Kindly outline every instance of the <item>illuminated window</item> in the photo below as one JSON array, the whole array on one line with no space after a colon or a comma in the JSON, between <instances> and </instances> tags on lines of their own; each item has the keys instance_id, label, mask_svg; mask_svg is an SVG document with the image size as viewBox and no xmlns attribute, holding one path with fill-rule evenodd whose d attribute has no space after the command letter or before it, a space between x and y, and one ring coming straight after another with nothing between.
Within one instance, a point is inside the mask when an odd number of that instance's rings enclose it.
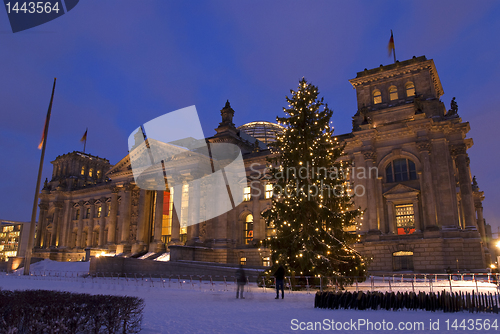
<instances>
[{"instance_id":1,"label":"illuminated window","mask_svg":"<svg viewBox=\"0 0 500 334\"><path fill-rule=\"evenodd\" d=\"M90 218L90 208L86 208L86 214L85 218Z\"/></svg>"},{"instance_id":2,"label":"illuminated window","mask_svg":"<svg viewBox=\"0 0 500 334\"><path fill-rule=\"evenodd\" d=\"M188 209L189 209L188 205L189 201L189 184L184 184L182 187L181 204L181 208L180 229L180 237L181 241L186 241L187 239L187 235L188 213Z\"/></svg>"},{"instance_id":3,"label":"illuminated window","mask_svg":"<svg viewBox=\"0 0 500 334\"><path fill-rule=\"evenodd\" d=\"M240 264L242 265L246 265L247 258L245 257L241 257L240 260Z\"/></svg>"},{"instance_id":4,"label":"illuminated window","mask_svg":"<svg viewBox=\"0 0 500 334\"><path fill-rule=\"evenodd\" d=\"M244 193L243 200L246 201L250 201L251 199L251 188L249 187L245 187L244 189Z\"/></svg>"},{"instance_id":5,"label":"illuminated window","mask_svg":"<svg viewBox=\"0 0 500 334\"><path fill-rule=\"evenodd\" d=\"M407 181L410 180L416 180L417 178L415 163L408 159L394 159L386 168L386 181L387 183Z\"/></svg>"},{"instance_id":6,"label":"illuminated window","mask_svg":"<svg viewBox=\"0 0 500 334\"><path fill-rule=\"evenodd\" d=\"M415 96L415 87L413 83L414 82L408 82L405 86L406 92L406 96L409 97Z\"/></svg>"},{"instance_id":7,"label":"illuminated window","mask_svg":"<svg viewBox=\"0 0 500 334\"><path fill-rule=\"evenodd\" d=\"M93 177L93 168L90 168L89 171L89 177Z\"/></svg>"},{"instance_id":8,"label":"illuminated window","mask_svg":"<svg viewBox=\"0 0 500 334\"><path fill-rule=\"evenodd\" d=\"M85 175L85 166L82 166L81 169L81 175Z\"/></svg>"},{"instance_id":9,"label":"illuminated window","mask_svg":"<svg viewBox=\"0 0 500 334\"><path fill-rule=\"evenodd\" d=\"M394 271L407 270L413 270L413 252L411 251L399 251L393 253L393 269Z\"/></svg>"},{"instance_id":10,"label":"illuminated window","mask_svg":"<svg viewBox=\"0 0 500 334\"><path fill-rule=\"evenodd\" d=\"M271 266L271 262L270 257L263 257L262 260L262 266L268 267Z\"/></svg>"},{"instance_id":11,"label":"illuminated window","mask_svg":"<svg viewBox=\"0 0 500 334\"><path fill-rule=\"evenodd\" d=\"M398 98L398 94L396 86L391 86L389 89L389 97L391 101L399 99Z\"/></svg>"},{"instance_id":12,"label":"illuminated window","mask_svg":"<svg viewBox=\"0 0 500 334\"><path fill-rule=\"evenodd\" d=\"M373 91L373 102L374 104L378 104L382 102L382 99L380 90L377 89Z\"/></svg>"},{"instance_id":13,"label":"illuminated window","mask_svg":"<svg viewBox=\"0 0 500 334\"><path fill-rule=\"evenodd\" d=\"M400 235L410 234L414 233L415 229L415 224L414 209L413 204L405 204L401 205L395 205L396 216L396 220L397 234Z\"/></svg>"},{"instance_id":14,"label":"illuminated window","mask_svg":"<svg viewBox=\"0 0 500 334\"><path fill-rule=\"evenodd\" d=\"M245 221L244 230L244 236L245 244L252 244L253 238L253 232L254 234L253 227L253 216L252 214L248 214L246 217Z\"/></svg>"},{"instance_id":15,"label":"illuminated window","mask_svg":"<svg viewBox=\"0 0 500 334\"><path fill-rule=\"evenodd\" d=\"M267 221L266 222L266 237L270 237L275 235L275 224L271 222Z\"/></svg>"},{"instance_id":16,"label":"illuminated window","mask_svg":"<svg viewBox=\"0 0 500 334\"><path fill-rule=\"evenodd\" d=\"M99 179L101 178L101 174L102 174L101 170L97 170L96 174L96 178Z\"/></svg>"},{"instance_id":17,"label":"illuminated window","mask_svg":"<svg viewBox=\"0 0 500 334\"><path fill-rule=\"evenodd\" d=\"M99 206L97 209L97 217L100 218L101 217L102 207L103 206Z\"/></svg>"},{"instance_id":18,"label":"illuminated window","mask_svg":"<svg viewBox=\"0 0 500 334\"><path fill-rule=\"evenodd\" d=\"M111 209L111 205L108 205L107 207L107 211L106 216L109 217L110 215Z\"/></svg>"},{"instance_id":19,"label":"illuminated window","mask_svg":"<svg viewBox=\"0 0 500 334\"><path fill-rule=\"evenodd\" d=\"M265 198L268 199L272 198L273 194L273 185L269 183L265 185Z\"/></svg>"}]
</instances>

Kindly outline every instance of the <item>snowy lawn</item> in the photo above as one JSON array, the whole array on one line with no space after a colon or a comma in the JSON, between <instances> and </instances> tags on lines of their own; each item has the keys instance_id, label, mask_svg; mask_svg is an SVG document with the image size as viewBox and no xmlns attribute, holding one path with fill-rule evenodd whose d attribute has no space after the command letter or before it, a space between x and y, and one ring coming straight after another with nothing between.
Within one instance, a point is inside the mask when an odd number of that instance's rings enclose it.
<instances>
[{"instance_id":1,"label":"snowy lawn","mask_svg":"<svg viewBox=\"0 0 500 334\"><path fill-rule=\"evenodd\" d=\"M172 280L169 288L168 281L160 282L158 278L152 285L150 281L103 278L95 279L71 278L72 274L65 273L61 276L28 277L0 274L0 288L5 289L45 289L98 294L111 294L137 296L145 300L145 305L142 333L288 333L297 332L316 326L316 332L330 332L333 320L333 328L342 324L342 329L333 331L341 333L359 332L368 333L385 333L392 326L393 330L404 331L411 333L469 333L500 332L492 328L488 331L478 329L479 325L483 326L486 318L491 325L499 316L495 314L482 313L476 314L415 311L386 311L332 310L314 309L314 293L308 294L304 292L285 292L285 299L274 300L275 292L269 289L265 292L255 286L246 287L245 299L235 299L234 285L225 286L219 283L212 288L207 282L191 284L187 281L180 287L176 280ZM65 268L74 272L80 272L88 270L88 263L51 263L44 261L31 267L35 270L43 270L63 273ZM452 327L454 320L458 320L456 330ZM430 330L430 322L434 323L434 330ZM369 321L373 329L367 330ZM320 331L319 322L323 326Z\"/></svg>"}]
</instances>

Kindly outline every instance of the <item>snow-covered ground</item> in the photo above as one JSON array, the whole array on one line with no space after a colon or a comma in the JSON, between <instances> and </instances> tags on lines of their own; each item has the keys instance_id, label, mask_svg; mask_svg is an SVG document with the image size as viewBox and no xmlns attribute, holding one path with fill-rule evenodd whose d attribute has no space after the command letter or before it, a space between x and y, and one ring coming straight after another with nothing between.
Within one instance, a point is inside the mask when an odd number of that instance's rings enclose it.
<instances>
[{"instance_id":1,"label":"snow-covered ground","mask_svg":"<svg viewBox=\"0 0 500 334\"><path fill-rule=\"evenodd\" d=\"M285 299L276 300L274 290L258 288L254 285L246 286L245 299L235 299L234 284L225 285L221 283L212 286L209 282L195 282L183 281L180 285L177 279L162 281L160 279L148 280L101 278L97 279L76 277L75 273L81 273L88 270L88 263L81 262L65 263L52 262L48 260L32 265L32 272L50 272L51 276L21 276L0 274L0 288L5 289L42 289L59 290L97 294L112 294L138 296L145 300L145 307L142 333L287 333L300 332L308 328L317 329L306 332L329 332L333 323L334 332L343 333L359 332L368 333L389 333L390 324L394 330L412 333L440 333L444 332L469 333L499 332L500 328L487 331L483 329L479 330L479 323L483 326L486 320L491 324L498 319L498 315L485 313L474 314L415 311L384 311L332 310L314 309L314 293L285 291ZM495 285L491 284L481 288L492 292L496 291ZM463 284L475 289L471 282L464 281ZM456 330L452 328L454 320L458 320ZM370 321L373 329L367 331ZM397 281L391 288L397 289ZM458 327L464 319L464 327ZM434 330L429 329L433 322Z\"/></svg>"}]
</instances>

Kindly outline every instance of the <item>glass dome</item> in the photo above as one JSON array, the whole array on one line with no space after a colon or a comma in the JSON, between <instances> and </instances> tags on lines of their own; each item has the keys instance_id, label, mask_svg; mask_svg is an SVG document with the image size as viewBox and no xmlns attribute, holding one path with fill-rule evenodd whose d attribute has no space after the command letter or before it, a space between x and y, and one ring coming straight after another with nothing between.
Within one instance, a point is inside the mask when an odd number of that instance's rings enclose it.
<instances>
[{"instance_id":1,"label":"glass dome","mask_svg":"<svg viewBox=\"0 0 500 334\"><path fill-rule=\"evenodd\" d=\"M283 133L283 127L277 124L269 122L261 121L255 121L257 122L252 122L242 125L237 128L238 129L246 134L251 136L266 144L272 142L276 141L277 136Z\"/></svg>"}]
</instances>

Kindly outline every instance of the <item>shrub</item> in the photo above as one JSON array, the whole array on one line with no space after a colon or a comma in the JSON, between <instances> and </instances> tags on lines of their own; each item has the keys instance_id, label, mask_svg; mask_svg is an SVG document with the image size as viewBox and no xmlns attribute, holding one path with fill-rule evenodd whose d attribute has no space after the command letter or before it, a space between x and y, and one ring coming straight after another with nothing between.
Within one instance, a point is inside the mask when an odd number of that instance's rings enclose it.
<instances>
[{"instance_id":1,"label":"shrub","mask_svg":"<svg viewBox=\"0 0 500 334\"><path fill-rule=\"evenodd\" d=\"M137 333L141 330L142 315L145 301L136 297L81 294L65 292L40 290L11 291L7 290L0 290L0 334L23 333L109 333L119 333L123 334Z\"/></svg>"}]
</instances>

